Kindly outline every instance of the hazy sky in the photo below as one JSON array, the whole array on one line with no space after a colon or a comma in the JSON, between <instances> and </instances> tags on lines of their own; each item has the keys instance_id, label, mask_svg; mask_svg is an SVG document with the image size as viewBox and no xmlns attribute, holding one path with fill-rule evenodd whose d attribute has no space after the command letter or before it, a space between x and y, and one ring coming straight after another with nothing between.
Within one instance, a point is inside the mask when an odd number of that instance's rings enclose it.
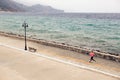
<instances>
[{"instance_id":1,"label":"hazy sky","mask_svg":"<svg viewBox=\"0 0 120 80\"><path fill-rule=\"evenodd\" d=\"M51 6L55 8L64 10L66 12L103 12L112 13L110 12L117 13L115 12L120 13L120 0L13 0L27 5L31 5L38 4L47 5Z\"/></svg>"}]
</instances>

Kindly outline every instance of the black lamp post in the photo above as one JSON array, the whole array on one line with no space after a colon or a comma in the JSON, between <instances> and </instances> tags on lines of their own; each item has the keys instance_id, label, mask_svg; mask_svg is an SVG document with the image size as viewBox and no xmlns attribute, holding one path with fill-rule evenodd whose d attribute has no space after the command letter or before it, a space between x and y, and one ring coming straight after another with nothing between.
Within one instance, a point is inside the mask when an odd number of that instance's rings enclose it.
<instances>
[{"instance_id":1,"label":"black lamp post","mask_svg":"<svg viewBox=\"0 0 120 80\"><path fill-rule=\"evenodd\" d=\"M25 33L25 50L27 50L27 46L26 37L26 27L28 27L28 25L24 20L24 24L23 22L22 27L24 27Z\"/></svg>"}]
</instances>

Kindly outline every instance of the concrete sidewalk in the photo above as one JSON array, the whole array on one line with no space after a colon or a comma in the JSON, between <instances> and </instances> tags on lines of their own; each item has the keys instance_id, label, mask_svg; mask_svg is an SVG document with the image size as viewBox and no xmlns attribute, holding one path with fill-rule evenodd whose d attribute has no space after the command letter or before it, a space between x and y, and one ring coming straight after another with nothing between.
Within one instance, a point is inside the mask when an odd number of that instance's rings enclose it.
<instances>
[{"instance_id":1,"label":"concrete sidewalk","mask_svg":"<svg viewBox=\"0 0 120 80\"><path fill-rule=\"evenodd\" d=\"M110 76L105 75L95 72L94 72L87 70L82 69L69 65L62 63L47 59L42 57L27 53L28 52L21 51L14 49L9 48L4 46L0 46L0 80L96 80L97 77L97 80L120 80L115 78L114 78Z\"/></svg>"}]
</instances>

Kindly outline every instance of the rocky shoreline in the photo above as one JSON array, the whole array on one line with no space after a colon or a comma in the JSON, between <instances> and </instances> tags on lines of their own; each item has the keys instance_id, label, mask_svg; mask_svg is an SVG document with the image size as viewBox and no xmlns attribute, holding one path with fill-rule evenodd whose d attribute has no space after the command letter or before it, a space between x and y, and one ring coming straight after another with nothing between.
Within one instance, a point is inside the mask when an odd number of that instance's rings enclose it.
<instances>
[{"instance_id":1,"label":"rocky shoreline","mask_svg":"<svg viewBox=\"0 0 120 80\"><path fill-rule=\"evenodd\" d=\"M27 40L33 42L44 45L48 46L55 47L63 49L72 51L87 55L88 55L91 50L89 49L84 48L77 46L75 46L63 43L59 43L54 41L49 41L41 39L31 38L32 37L27 37ZM102 52L98 50L94 50L94 51L96 55L96 57L103 58L104 59L111 60L116 62L120 62L120 54L110 53ZM22 39L24 39L24 35L20 35L12 33L4 32L0 31L0 35L3 36L15 38Z\"/></svg>"}]
</instances>

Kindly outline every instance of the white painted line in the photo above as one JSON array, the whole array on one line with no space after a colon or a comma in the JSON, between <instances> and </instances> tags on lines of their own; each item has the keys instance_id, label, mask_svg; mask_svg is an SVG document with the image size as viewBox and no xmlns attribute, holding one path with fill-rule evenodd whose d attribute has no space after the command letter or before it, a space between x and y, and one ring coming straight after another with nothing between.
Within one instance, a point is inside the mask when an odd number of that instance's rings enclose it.
<instances>
[{"instance_id":1,"label":"white painted line","mask_svg":"<svg viewBox=\"0 0 120 80\"><path fill-rule=\"evenodd\" d=\"M56 61L66 64L67 64L80 68L89 70L97 72L110 76L118 78L120 78L120 76L116 75L106 72L92 68L85 66L84 66L77 64L67 61L62 60L55 58L44 55L43 55L40 53L32 53L32 54L42 57Z\"/></svg>"},{"instance_id":2,"label":"white painted line","mask_svg":"<svg viewBox=\"0 0 120 80\"><path fill-rule=\"evenodd\" d=\"M85 66L84 66L77 64L67 61L66 61L59 59L51 57L44 55L41 53L34 53L27 51L24 50L19 48L13 47L5 44L1 44L0 42L0 46L4 46L7 47L21 51L25 51L24 52L32 54L45 58L59 62L66 64L67 64L80 68L93 71L96 72L97 72L110 76L118 78L120 78L120 76L118 75L113 74L103 71L96 69Z\"/></svg>"}]
</instances>

